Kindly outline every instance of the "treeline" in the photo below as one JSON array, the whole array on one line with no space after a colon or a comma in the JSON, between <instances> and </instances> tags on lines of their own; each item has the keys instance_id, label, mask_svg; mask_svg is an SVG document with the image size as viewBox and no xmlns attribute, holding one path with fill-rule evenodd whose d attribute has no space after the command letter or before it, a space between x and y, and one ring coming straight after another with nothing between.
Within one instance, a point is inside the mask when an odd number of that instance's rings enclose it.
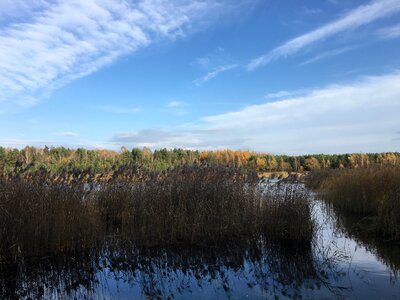
<instances>
[{"instance_id":1,"label":"treeline","mask_svg":"<svg viewBox=\"0 0 400 300\"><path fill-rule=\"evenodd\" d=\"M130 165L135 165L151 171L160 171L184 165L205 164L221 164L255 170L259 172L277 172L281 171L292 172L301 172L319 169L330 169L366 167L370 165L400 165L400 152L386 153L371 153L367 154L361 153L351 154L329 155L324 154L295 156L277 155L247 151L224 150L220 151L206 151L175 149L171 150L163 149L153 151L148 148L129 150L123 147L120 151L76 149L70 149L62 147L46 147L42 148L26 147L20 150L0 147L0 174L4 175L33 173L43 171L53 174L61 172L80 172L103 173L111 172Z\"/></svg>"}]
</instances>

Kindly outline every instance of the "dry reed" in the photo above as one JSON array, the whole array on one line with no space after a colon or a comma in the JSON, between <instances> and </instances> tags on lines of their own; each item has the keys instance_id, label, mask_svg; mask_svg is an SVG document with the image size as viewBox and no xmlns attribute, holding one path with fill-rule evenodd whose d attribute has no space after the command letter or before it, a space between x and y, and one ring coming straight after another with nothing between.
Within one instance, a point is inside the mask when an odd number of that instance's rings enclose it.
<instances>
[{"instance_id":1,"label":"dry reed","mask_svg":"<svg viewBox=\"0 0 400 300\"><path fill-rule=\"evenodd\" d=\"M102 245L110 236L131 241L139 245L152 246L179 245L179 244L208 246L250 239L257 240L262 236L271 240L309 244L313 237L314 231L309 198L307 192L298 185L281 188L264 187L260 185L256 174L231 167L219 166L186 166L162 173L150 173L128 181L112 180L107 183L93 184L90 190L80 184L67 185L58 182L54 183L43 178L27 180L19 179L0 181L0 261L12 261L29 256L43 256L49 254L76 252Z\"/></svg>"},{"instance_id":2,"label":"dry reed","mask_svg":"<svg viewBox=\"0 0 400 300\"><path fill-rule=\"evenodd\" d=\"M363 168L336 170L325 171L321 174L316 172L310 179L309 184L318 190L324 199L328 200L334 207L342 213L351 214L358 217L359 221L357 223L360 230L366 233L372 233L379 237L396 240L400 239L400 168L395 166L374 166L367 168Z\"/></svg>"}]
</instances>

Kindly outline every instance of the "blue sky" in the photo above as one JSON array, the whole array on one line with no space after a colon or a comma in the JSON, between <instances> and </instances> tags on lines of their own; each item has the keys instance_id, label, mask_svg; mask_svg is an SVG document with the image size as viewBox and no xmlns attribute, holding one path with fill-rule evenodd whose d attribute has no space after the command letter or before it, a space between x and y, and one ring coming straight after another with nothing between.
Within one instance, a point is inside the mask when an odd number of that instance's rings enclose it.
<instances>
[{"instance_id":1,"label":"blue sky","mask_svg":"<svg viewBox=\"0 0 400 300\"><path fill-rule=\"evenodd\" d=\"M164 0L70 0L0 0L0 145L7 147L41 146L48 145L74 147L118 149L122 146L131 147L210 149L238 149L291 154L400 151L400 0L349 1L327 0L310 1L228 0Z\"/></svg>"}]
</instances>

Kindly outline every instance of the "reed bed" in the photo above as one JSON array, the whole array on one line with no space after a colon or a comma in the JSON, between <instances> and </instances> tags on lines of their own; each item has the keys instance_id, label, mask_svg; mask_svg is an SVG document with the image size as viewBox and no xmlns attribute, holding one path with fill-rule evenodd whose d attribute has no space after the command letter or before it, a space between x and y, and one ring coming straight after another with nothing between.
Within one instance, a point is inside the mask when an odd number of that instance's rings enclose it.
<instances>
[{"instance_id":1,"label":"reed bed","mask_svg":"<svg viewBox=\"0 0 400 300\"><path fill-rule=\"evenodd\" d=\"M14 261L29 256L43 256L61 253L80 252L90 248L100 247L114 238L130 241L142 246L189 245L206 246L238 242L242 240L266 238L274 241L304 244L310 244L315 234L308 193L298 185L282 188L261 186L256 174L228 166L184 166L167 172L142 174L138 177L128 176L130 180L111 180L107 183L93 183L90 187L77 183L72 184L55 183L43 177L29 180L22 179L4 180L0 182L0 261Z\"/></svg>"},{"instance_id":2,"label":"reed bed","mask_svg":"<svg viewBox=\"0 0 400 300\"><path fill-rule=\"evenodd\" d=\"M263 231L268 236L280 241L286 241L287 243L303 241L306 246L315 232L315 225L310 192L301 184L294 180L285 184L280 183L267 187L264 191L264 197L263 204L261 211Z\"/></svg>"},{"instance_id":3,"label":"reed bed","mask_svg":"<svg viewBox=\"0 0 400 300\"><path fill-rule=\"evenodd\" d=\"M366 168L347 169L324 171L321 173L315 172L309 180L309 185L318 190L324 199L328 200L339 212L352 215L358 217L358 221L354 222L360 232L391 240L400 240L400 167L396 166L373 166Z\"/></svg>"},{"instance_id":4,"label":"reed bed","mask_svg":"<svg viewBox=\"0 0 400 300\"><path fill-rule=\"evenodd\" d=\"M20 181L1 182L0 191L0 259L15 260L19 257L23 256L46 255L59 252L79 251L88 246L92 246L97 238L98 221L95 204L82 201L82 194L80 190L56 185L49 186L38 181L32 182Z\"/></svg>"}]
</instances>

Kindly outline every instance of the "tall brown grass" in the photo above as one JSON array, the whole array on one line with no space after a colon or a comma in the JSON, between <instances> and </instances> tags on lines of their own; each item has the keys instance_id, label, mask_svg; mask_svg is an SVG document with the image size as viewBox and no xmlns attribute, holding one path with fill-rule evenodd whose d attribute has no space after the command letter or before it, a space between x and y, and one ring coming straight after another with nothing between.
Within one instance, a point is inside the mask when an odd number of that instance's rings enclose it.
<instances>
[{"instance_id":1,"label":"tall brown grass","mask_svg":"<svg viewBox=\"0 0 400 300\"><path fill-rule=\"evenodd\" d=\"M285 184L277 184L267 187L264 193L264 197L263 204L261 208L261 214L263 230L267 237L271 236L278 240L290 242L295 241L302 241L306 244L314 234L315 230L310 193L303 185L294 180Z\"/></svg>"},{"instance_id":2,"label":"tall brown grass","mask_svg":"<svg viewBox=\"0 0 400 300\"><path fill-rule=\"evenodd\" d=\"M261 235L272 240L307 244L311 242L314 232L308 193L297 185L281 188L261 187L256 174L231 167L217 166L187 166L161 173L150 173L128 181L112 180L107 183L95 184L91 190L84 189L81 184L68 185L52 182L43 178L27 180L18 179L1 181L0 188L0 261L15 261L22 257L82 251L89 248L99 247L111 237L132 241L138 245L153 246L178 245L180 244L205 246L228 243L248 239L259 239Z\"/></svg>"},{"instance_id":3,"label":"tall brown grass","mask_svg":"<svg viewBox=\"0 0 400 300\"><path fill-rule=\"evenodd\" d=\"M56 252L78 251L93 244L97 237L98 223L95 204L83 201L81 190L55 185L47 185L40 182L10 181L0 183L0 259L15 260L18 256L45 255Z\"/></svg>"},{"instance_id":4,"label":"tall brown grass","mask_svg":"<svg viewBox=\"0 0 400 300\"><path fill-rule=\"evenodd\" d=\"M374 167L364 168L333 170L325 171L321 173L315 172L309 180L309 185L317 189L324 199L328 200L333 206L341 212L351 214L359 217L358 225L360 230L366 233L373 233L377 236L387 239L400 240L400 167L390 166L372 166Z\"/></svg>"}]
</instances>

